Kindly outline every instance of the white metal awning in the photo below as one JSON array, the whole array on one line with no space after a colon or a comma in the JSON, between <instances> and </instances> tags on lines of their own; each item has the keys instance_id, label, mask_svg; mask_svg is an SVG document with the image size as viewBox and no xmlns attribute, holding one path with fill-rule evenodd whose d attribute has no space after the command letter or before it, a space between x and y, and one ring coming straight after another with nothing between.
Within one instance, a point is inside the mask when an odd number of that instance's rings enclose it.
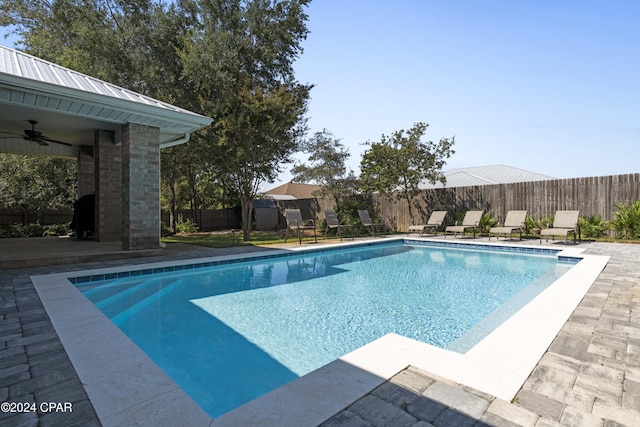
<instances>
[{"instance_id":1,"label":"white metal awning","mask_svg":"<svg viewBox=\"0 0 640 427\"><path fill-rule=\"evenodd\" d=\"M118 140L122 124L135 123L159 128L161 148L187 141L190 133L209 125L212 119L63 67L10 48L0 45L0 133L0 151L27 152L57 155L72 155L77 145L93 143L94 133L97 129L113 130ZM28 120L37 120L37 130L50 138L71 143L73 147L54 144L44 147L20 138L24 130L31 127ZM16 138L5 138L11 134L16 134Z\"/></svg>"}]
</instances>

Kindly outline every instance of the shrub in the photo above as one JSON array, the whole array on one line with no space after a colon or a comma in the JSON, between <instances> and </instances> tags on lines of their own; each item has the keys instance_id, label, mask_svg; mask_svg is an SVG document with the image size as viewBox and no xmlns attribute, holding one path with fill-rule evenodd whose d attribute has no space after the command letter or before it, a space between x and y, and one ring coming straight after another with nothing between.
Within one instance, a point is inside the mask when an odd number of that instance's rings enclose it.
<instances>
[{"instance_id":1,"label":"shrub","mask_svg":"<svg viewBox=\"0 0 640 427\"><path fill-rule=\"evenodd\" d=\"M627 239L640 238L640 199L629 206L629 207L623 205L619 203L615 205L618 211L614 212L615 218L610 223L612 228L616 231L617 237L625 238Z\"/></svg>"},{"instance_id":2,"label":"shrub","mask_svg":"<svg viewBox=\"0 0 640 427\"><path fill-rule=\"evenodd\" d=\"M490 212L484 212L481 217L478 227L478 232L481 234L487 234L491 227L495 227L500 221Z\"/></svg>"},{"instance_id":3,"label":"shrub","mask_svg":"<svg viewBox=\"0 0 640 427\"><path fill-rule=\"evenodd\" d=\"M190 219L184 219L182 215L179 215L176 224L176 229L178 233L195 233L199 231L197 225Z\"/></svg>"},{"instance_id":4,"label":"shrub","mask_svg":"<svg viewBox=\"0 0 640 427\"><path fill-rule=\"evenodd\" d=\"M161 221L161 236L164 237L173 235L173 233L170 227L168 227L165 223Z\"/></svg>"},{"instance_id":5,"label":"shrub","mask_svg":"<svg viewBox=\"0 0 640 427\"><path fill-rule=\"evenodd\" d=\"M528 216L524 223L525 231L526 235L539 235L541 229L548 228L552 226L554 219L553 215L547 215L540 218L536 220L533 216Z\"/></svg>"},{"instance_id":6,"label":"shrub","mask_svg":"<svg viewBox=\"0 0 640 427\"><path fill-rule=\"evenodd\" d=\"M578 223L580 230L581 237L590 237L594 238L601 237L607 234L609 228L609 224L605 221L602 218L598 213L590 217L579 217Z\"/></svg>"},{"instance_id":7,"label":"shrub","mask_svg":"<svg viewBox=\"0 0 640 427\"><path fill-rule=\"evenodd\" d=\"M42 237L44 234L45 229L43 225L37 224L28 224L22 228L25 237Z\"/></svg>"},{"instance_id":8,"label":"shrub","mask_svg":"<svg viewBox=\"0 0 640 427\"><path fill-rule=\"evenodd\" d=\"M30 224L26 225L16 224L0 229L0 238L11 238L32 237L55 236L62 236L70 233L69 225L65 223L66 224L56 224L43 226L39 224Z\"/></svg>"}]
</instances>

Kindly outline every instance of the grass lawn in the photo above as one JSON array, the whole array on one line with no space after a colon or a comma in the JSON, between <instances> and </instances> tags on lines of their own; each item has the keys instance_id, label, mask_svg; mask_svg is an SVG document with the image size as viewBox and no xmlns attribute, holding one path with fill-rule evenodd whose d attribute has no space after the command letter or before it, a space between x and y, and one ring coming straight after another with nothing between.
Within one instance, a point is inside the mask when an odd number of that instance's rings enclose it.
<instances>
[{"instance_id":1,"label":"grass lawn","mask_svg":"<svg viewBox=\"0 0 640 427\"><path fill-rule=\"evenodd\" d=\"M180 234L161 238L162 243L181 243L197 245L207 247L220 248L245 245L263 245L280 243L284 243L284 233L257 231L252 231L250 235L250 242L242 242L242 230L232 232L228 231L204 233ZM289 236L287 242L297 242L297 236ZM308 240L314 237L310 234L306 234L303 241ZM322 233L318 233L318 239L322 238Z\"/></svg>"}]
</instances>

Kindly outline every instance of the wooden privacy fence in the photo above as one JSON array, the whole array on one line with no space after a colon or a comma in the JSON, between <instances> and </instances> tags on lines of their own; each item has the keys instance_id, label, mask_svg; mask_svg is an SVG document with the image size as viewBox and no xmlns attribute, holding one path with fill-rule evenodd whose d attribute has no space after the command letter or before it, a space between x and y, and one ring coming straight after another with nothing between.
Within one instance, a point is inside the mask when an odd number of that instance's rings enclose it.
<instances>
[{"instance_id":1,"label":"wooden privacy fence","mask_svg":"<svg viewBox=\"0 0 640 427\"><path fill-rule=\"evenodd\" d=\"M548 215L552 215L558 210L579 210L581 216L586 217L598 214L605 220L614 220L615 204L620 203L627 206L640 199L640 173L609 176L563 179L466 187L444 188L423 190L415 200L417 207L413 209L415 223L425 221L433 210L448 210L447 222L452 222L468 210L480 209L491 213L503 222L508 210L528 210L528 214L537 218ZM405 200L394 200L384 196L378 195L373 198L379 216L391 230L405 231L412 223Z\"/></svg>"},{"instance_id":2,"label":"wooden privacy fence","mask_svg":"<svg viewBox=\"0 0 640 427\"><path fill-rule=\"evenodd\" d=\"M181 214L184 220L190 219L196 224L199 230L204 232L234 229L241 229L241 213L240 208L227 208L223 209L200 210L196 211L196 217L192 219L192 212L189 210L177 210L176 215L176 222ZM161 221L167 226L169 226L169 220L170 216L168 211L161 211Z\"/></svg>"},{"instance_id":3,"label":"wooden privacy fence","mask_svg":"<svg viewBox=\"0 0 640 427\"><path fill-rule=\"evenodd\" d=\"M537 218L553 214L558 210L580 210L580 215L586 218L598 213L605 220L613 220L617 202L627 206L640 199L640 173L608 176L564 179L490 185L423 190L415 200L414 221L410 219L406 201L394 199L379 195L373 197L377 217L384 221L390 230L406 231L409 225L425 221L433 210L448 210L447 222L452 223L468 210L480 209L491 213L503 221L508 210L528 210L528 214ZM242 228L240 208L198 211L194 220L201 231L210 231ZM281 213L287 208L299 208L304 219L315 218L319 223L324 217L324 209L334 208L332 201L320 198L279 201L275 201L279 211L277 228L284 229L287 223ZM0 209L0 227L15 224L28 224L35 221L22 211L14 209ZM70 210L47 210L43 216L43 224L69 223L74 212ZM169 212L162 212L162 222L169 223ZM178 211L185 218L191 218L191 211Z\"/></svg>"},{"instance_id":4,"label":"wooden privacy fence","mask_svg":"<svg viewBox=\"0 0 640 427\"><path fill-rule=\"evenodd\" d=\"M37 215L17 208L4 208L0 210L0 227L5 227L17 224L22 225L27 225L36 222L39 216L41 224L45 225L69 223L71 222L73 215L73 209L49 209L42 212Z\"/></svg>"}]
</instances>

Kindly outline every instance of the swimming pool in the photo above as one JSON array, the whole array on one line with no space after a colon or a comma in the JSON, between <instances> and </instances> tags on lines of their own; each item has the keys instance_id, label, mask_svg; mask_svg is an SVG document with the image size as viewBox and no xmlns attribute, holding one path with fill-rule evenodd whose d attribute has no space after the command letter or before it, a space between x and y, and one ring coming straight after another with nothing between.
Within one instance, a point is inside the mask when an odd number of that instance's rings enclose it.
<instances>
[{"instance_id":1,"label":"swimming pool","mask_svg":"<svg viewBox=\"0 0 640 427\"><path fill-rule=\"evenodd\" d=\"M506 251L555 254L560 260L566 257L582 259L574 267L464 354L440 348L390 333L324 366L215 419L216 426L254 425L258 423L273 425L318 425L409 366L424 370L432 374L508 401L514 397L573 311L608 262L609 257L582 253L585 247L557 245L548 246L526 241L516 243L449 240L422 238L387 238L373 243L396 241L422 242L449 247L465 246L472 248ZM95 411L103 425L208 425L213 422L212 418L90 301L81 293L72 281L125 277L154 272L190 269L257 258L261 259L308 251L316 252L352 244L290 246L285 249L268 249L258 253L233 254L188 260L121 265L82 271L74 269L54 274L32 275L31 281L78 375ZM357 243L368 245L370 240Z\"/></svg>"},{"instance_id":2,"label":"swimming pool","mask_svg":"<svg viewBox=\"0 0 640 427\"><path fill-rule=\"evenodd\" d=\"M389 333L394 333L443 348L465 352L572 267L578 258L558 258L556 250L540 249L514 252L511 248L427 244L416 241L396 241L292 255L264 256L257 260L194 264L73 278L76 286L213 417L217 416Z\"/></svg>"}]
</instances>

